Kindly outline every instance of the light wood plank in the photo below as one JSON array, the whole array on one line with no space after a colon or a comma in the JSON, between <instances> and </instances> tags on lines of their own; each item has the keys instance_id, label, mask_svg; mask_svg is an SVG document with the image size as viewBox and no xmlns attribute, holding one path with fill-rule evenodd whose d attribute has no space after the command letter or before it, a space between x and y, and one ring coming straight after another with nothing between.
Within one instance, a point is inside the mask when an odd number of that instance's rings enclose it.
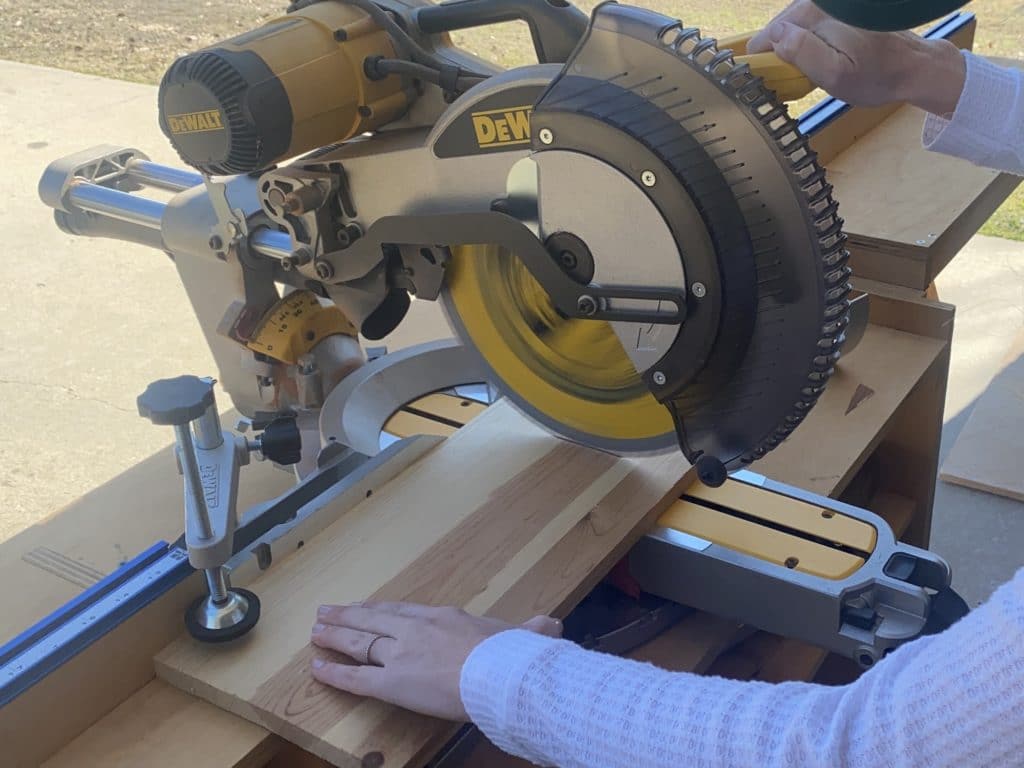
<instances>
[{"instance_id":1,"label":"light wood plank","mask_svg":"<svg viewBox=\"0 0 1024 768\"><path fill-rule=\"evenodd\" d=\"M812 492L834 497L841 493L885 435L889 423L924 375L948 348L948 343L940 339L931 339L871 324L859 346L842 360L820 400L793 437L753 466L754 471Z\"/></svg>"},{"instance_id":2,"label":"light wood plank","mask_svg":"<svg viewBox=\"0 0 1024 768\"><path fill-rule=\"evenodd\" d=\"M307 640L318 604L373 599L461 605L471 612L520 621L540 613L564 615L628 549L690 482L690 469L678 454L646 459L622 459L557 440L527 422L508 405L499 403L318 536L314 541L251 585L264 604L262 624L243 645L227 648L202 647L183 637L157 656L158 673L167 680L261 724L335 764L358 766L365 756L379 751L389 766L401 766L428 755L450 732L449 726L324 688L312 680L308 668L316 653Z\"/></svg>"},{"instance_id":3,"label":"light wood plank","mask_svg":"<svg viewBox=\"0 0 1024 768\"><path fill-rule=\"evenodd\" d=\"M1024 446L1024 331L1015 340L1003 368L979 399L943 465L940 477L945 481L1024 502L1024 474L1022 470L1021 451Z\"/></svg>"},{"instance_id":4,"label":"light wood plank","mask_svg":"<svg viewBox=\"0 0 1024 768\"><path fill-rule=\"evenodd\" d=\"M89 765L107 768L173 768L186 765L192 768L262 768L282 745L263 729L158 680L154 680L43 764L42 768L84 768Z\"/></svg>"},{"instance_id":5,"label":"light wood plank","mask_svg":"<svg viewBox=\"0 0 1024 768\"><path fill-rule=\"evenodd\" d=\"M131 702L154 676L153 656L181 633L183 613L190 602L206 588L200 574L195 574L150 604L0 710L0 734L5 768L34 768L87 729L105 729L106 719L121 702ZM420 437L407 443L399 452L369 472L335 502L310 511L310 515L272 545L273 561L283 560L288 552L300 550L300 543L313 536L371 492L411 465L438 444L435 438ZM254 752L270 735L233 716L221 722L227 740L250 741ZM164 731L169 740L162 745L167 753L174 753L175 741L194 726L202 729L203 716L190 708L191 715L183 716L179 735ZM245 585L259 572L253 557L232 575L236 584ZM60 519L70 525L75 518L68 516ZM193 768L187 761L176 764ZM61 707L54 708L53 701L60 701ZM37 727L43 721L47 728Z\"/></svg>"},{"instance_id":6,"label":"light wood plank","mask_svg":"<svg viewBox=\"0 0 1024 768\"><path fill-rule=\"evenodd\" d=\"M924 150L920 139L926 113L911 106L902 107L828 163L828 174L845 223L855 276L926 290L942 270L1021 182L1021 178L979 167L959 159ZM1024 64L1000 60L1018 67Z\"/></svg>"}]
</instances>

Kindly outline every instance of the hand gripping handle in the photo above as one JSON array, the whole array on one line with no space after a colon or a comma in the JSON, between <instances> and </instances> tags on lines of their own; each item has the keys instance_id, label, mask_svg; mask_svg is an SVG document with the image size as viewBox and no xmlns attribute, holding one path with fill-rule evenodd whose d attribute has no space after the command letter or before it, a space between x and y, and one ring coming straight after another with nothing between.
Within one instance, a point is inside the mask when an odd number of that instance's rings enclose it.
<instances>
[{"instance_id":1,"label":"hand gripping handle","mask_svg":"<svg viewBox=\"0 0 1024 768\"><path fill-rule=\"evenodd\" d=\"M747 45L755 33L747 33L731 37L718 39L718 50L729 49L733 51L737 65L746 63L754 74L763 78L767 87L775 91L780 101L787 102L800 99L813 91L816 87L801 70L785 62L772 52L747 54Z\"/></svg>"}]
</instances>

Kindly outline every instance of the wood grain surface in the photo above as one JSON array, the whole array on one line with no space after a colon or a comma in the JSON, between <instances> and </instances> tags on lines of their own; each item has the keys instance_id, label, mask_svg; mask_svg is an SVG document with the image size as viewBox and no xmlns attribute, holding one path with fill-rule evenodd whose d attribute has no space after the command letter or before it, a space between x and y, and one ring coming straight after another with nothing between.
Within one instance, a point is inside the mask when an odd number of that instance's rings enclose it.
<instances>
[{"instance_id":1,"label":"wood grain surface","mask_svg":"<svg viewBox=\"0 0 1024 768\"><path fill-rule=\"evenodd\" d=\"M430 754L452 732L449 725L329 689L312 680L309 671L314 656L328 653L309 646L309 634L318 604L375 599L461 606L473 613L521 621L539 613L564 614L603 576L690 482L690 468L678 454L642 459L622 459L558 440L531 425L507 404L494 406L250 586L261 598L264 613L259 627L246 641L229 648L203 647L182 636L156 658L158 674L170 682L264 726L339 766L362 766L365 760L383 768L407 765Z\"/></svg>"}]
</instances>

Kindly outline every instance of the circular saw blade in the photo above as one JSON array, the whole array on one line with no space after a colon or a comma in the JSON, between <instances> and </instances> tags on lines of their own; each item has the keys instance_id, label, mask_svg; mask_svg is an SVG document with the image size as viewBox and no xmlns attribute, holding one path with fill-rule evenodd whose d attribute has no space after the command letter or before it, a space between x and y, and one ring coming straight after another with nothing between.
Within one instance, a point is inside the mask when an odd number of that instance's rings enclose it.
<instances>
[{"instance_id":1,"label":"circular saw blade","mask_svg":"<svg viewBox=\"0 0 1024 768\"><path fill-rule=\"evenodd\" d=\"M555 234L577 235L593 254L595 285L683 290L688 298L685 321L652 348L657 355L639 356L621 325L560 316L517 258L495 246L455 248L443 298L456 331L481 355L496 384L526 413L554 433L617 453L646 453L679 445L690 462L712 457L730 470L752 463L780 444L805 419L834 371L848 322L849 267L841 219L824 172L806 138L762 80L695 29L650 11L607 3L596 10L588 34L558 77L535 104L531 118L533 160L541 168L550 157L588 157L624 177L608 184L565 166L552 177L563 182L536 187L536 210L513 214L534 232L558 261L549 239ZM653 207L669 230L666 240L644 223L625 241L619 237L646 207ZM677 274L667 273L658 258L668 252L683 263ZM642 192L644 205L624 204L626 188ZM610 279L602 283L601 269L611 265Z\"/></svg>"},{"instance_id":2,"label":"circular saw blade","mask_svg":"<svg viewBox=\"0 0 1024 768\"><path fill-rule=\"evenodd\" d=\"M533 108L532 129L552 140L534 144L535 153L573 151L589 155L639 179L669 225L684 261L689 307L676 341L643 377L653 393L673 414L680 446L690 461L711 457L732 470L748 465L779 445L805 418L826 386L842 346L849 313L848 254L833 191L807 139L760 77L694 28L647 10L607 3L596 10L590 30L564 71ZM701 222L695 227L678 214L686 200L699 210ZM641 241L628 256L642 263L648 254ZM703 233L711 240L710 249L694 247ZM580 196L598 197L603 191L580 189Z\"/></svg>"},{"instance_id":3,"label":"circular saw blade","mask_svg":"<svg viewBox=\"0 0 1024 768\"><path fill-rule=\"evenodd\" d=\"M607 322L565 318L554 308L548 295L519 260L505 248L491 245L456 248L448 268L443 303L455 331L479 353L495 384L519 410L551 432L572 441L619 454L646 454L676 449L677 441L670 412L652 396L611 326Z\"/></svg>"}]
</instances>

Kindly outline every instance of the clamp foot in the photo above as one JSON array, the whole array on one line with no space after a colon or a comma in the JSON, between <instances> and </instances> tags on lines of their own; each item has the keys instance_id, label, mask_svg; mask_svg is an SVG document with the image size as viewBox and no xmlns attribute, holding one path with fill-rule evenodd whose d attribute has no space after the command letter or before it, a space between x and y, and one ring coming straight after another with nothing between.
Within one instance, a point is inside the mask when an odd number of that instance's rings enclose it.
<instances>
[{"instance_id":1,"label":"clamp foot","mask_svg":"<svg viewBox=\"0 0 1024 768\"><path fill-rule=\"evenodd\" d=\"M255 594L247 590L234 588L227 591L227 599L219 604L209 595L205 595L192 603L185 615L185 625L190 635L197 640L206 643L225 643L239 638L245 635L257 624L260 616L260 600Z\"/></svg>"}]
</instances>

